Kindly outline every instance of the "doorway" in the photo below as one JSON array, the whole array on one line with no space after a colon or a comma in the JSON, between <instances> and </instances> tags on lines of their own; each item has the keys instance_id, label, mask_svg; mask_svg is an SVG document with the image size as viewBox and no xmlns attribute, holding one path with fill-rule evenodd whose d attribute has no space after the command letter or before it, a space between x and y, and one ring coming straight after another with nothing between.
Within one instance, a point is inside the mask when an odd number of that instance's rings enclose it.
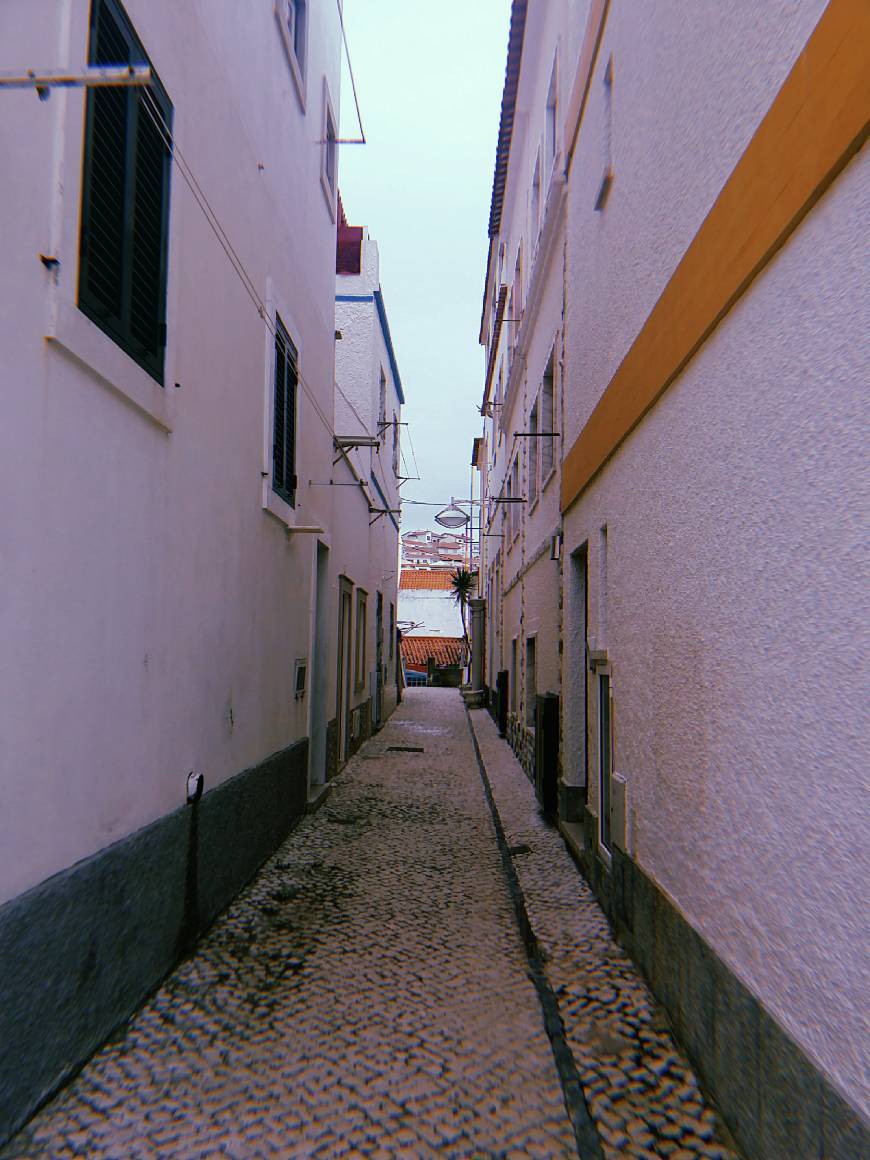
<instances>
[{"instance_id":1,"label":"doorway","mask_svg":"<svg viewBox=\"0 0 870 1160\"><path fill-rule=\"evenodd\" d=\"M352 640L352 583L345 577L339 577L339 604L337 689L336 712L338 732L338 766L342 766L347 761L350 711Z\"/></svg>"},{"instance_id":2,"label":"doorway","mask_svg":"<svg viewBox=\"0 0 870 1160\"><path fill-rule=\"evenodd\" d=\"M383 665L383 594L378 590L376 597L376 634L375 639L376 659L376 677L374 711L374 729L380 729L382 723L384 674Z\"/></svg>"},{"instance_id":3,"label":"doorway","mask_svg":"<svg viewBox=\"0 0 870 1160\"><path fill-rule=\"evenodd\" d=\"M325 659L328 655L328 603L329 599L328 576L329 548L318 540L316 548L316 567L313 645L310 651L309 670L311 674L309 682L309 735L310 739L309 758L309 787L323 785L327 778L327 712L328 675Z\"/></svg>"}]
</instances>

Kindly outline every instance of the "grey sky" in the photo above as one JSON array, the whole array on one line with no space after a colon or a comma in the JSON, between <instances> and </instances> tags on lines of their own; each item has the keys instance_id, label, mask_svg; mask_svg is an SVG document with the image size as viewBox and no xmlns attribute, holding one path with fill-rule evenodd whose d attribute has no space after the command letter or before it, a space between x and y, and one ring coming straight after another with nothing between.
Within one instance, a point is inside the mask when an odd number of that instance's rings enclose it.
<instances>
[{"instance_id":1,"label":"grey sky","mask_svg":"<svg viewBox=\"0 0 870 1160\"><path fill-rule=\"evenodd\" d=\"M508 33L510 0L345 0L345 25L368 145L342 147L338 179L350 223L366 226L379 245L381 281L407 404L405 409L422 479L402 486L404 499L443 500L468 494L471 444L481 425L477 410L483 387L483 350L477 342L487 245L487 229ZM345 72L341 97L342 136L355 135L353 98ZM403 530L432 525L436 509L404 505ZM406 430L403 434L404 451L413 475Z\"/></svg>"}]
</instances>

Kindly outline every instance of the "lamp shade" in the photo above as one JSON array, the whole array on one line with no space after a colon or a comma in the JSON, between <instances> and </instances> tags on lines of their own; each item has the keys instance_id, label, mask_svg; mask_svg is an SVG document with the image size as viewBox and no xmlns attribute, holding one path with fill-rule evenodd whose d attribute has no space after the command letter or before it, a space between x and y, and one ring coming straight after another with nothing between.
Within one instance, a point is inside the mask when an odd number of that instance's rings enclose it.
<instances>
[{"instance_id":1,"label":"lamp shade","mask_svg":"<svg viewBox=\"0 0 870 1160\"><path fill-rule=\"evenodd\" d=\"M467 524L470 516L454 504L452 504L434 516L435 521L442 526L450 528L458 528Z\"/></svg>"}]
</instances>

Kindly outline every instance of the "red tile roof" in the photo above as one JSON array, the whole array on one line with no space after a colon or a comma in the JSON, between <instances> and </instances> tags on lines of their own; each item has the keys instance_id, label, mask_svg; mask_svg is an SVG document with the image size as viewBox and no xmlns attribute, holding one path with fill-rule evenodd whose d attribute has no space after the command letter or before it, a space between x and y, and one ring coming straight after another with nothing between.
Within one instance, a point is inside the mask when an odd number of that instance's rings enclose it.
<instances>
[{"instance_id":1,"label":"red tile roof","mask_svg":"<svg viewBox=\"0 0 870 1160\"><path fill-rule=\"evenodd\" d=\"M459 665L463 643L462 638L454 638L435 636L403 636L401 642L403 659L406 666L425 671L429 656L435 660L436 665Z\"/></svg>"},{"instance_id":2,"label":"red tile roof","mask_svg":"<svg viewBox=\"0 0 870 1160\"><path fill-rule=\"evenodd\" d=\"M450 570L446 569L435 570L419 569L405 569L401 571L399 586L400 590L432 590L451 591L452 587Z\"/></svg>"}]
</instances>

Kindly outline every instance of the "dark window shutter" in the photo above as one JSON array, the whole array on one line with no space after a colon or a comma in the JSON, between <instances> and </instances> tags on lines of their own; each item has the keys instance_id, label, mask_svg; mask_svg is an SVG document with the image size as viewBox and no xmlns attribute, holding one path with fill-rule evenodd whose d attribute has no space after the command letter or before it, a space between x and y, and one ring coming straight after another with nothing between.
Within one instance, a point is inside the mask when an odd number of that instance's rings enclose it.
<instances>
[{"instance_id":1,"label":"dark window shutter","mask_svg":"<svg viewBox=\"0 0 870 1160\"><path fill-rule=\"evenodd\" d=\"M286 407L285 403L286 351L283 327L279 322L275 342L274 420L273 449L273 488L281 495L285 489L285 447Z\"/></svg>"},{"instance_id":2,"label":"dark window shutter","mask_svg":"<svg viewBox=\"0 0 870 1160\"><path fill-rule=\"evenodd\" d=\"M132 337L138 342L147 358L158 359L161 350L160 329L164 317L165 255L165 198L169 157L163 136L152 118L142 105L138 117L133 214L133 236L131 272L130 327Z\"/></svg>"},{"instance_id":3,"label":"dark window shutter","mask_svg":"<svg viewBox=\"0 0 870 1160\"><path fill-rule=\"evenodd\" d=\"M100 88L89 91L87 101L87 123L88 139L85 157L85 204L82 219L82 262L80 295L87 298L88 305L117 326L121 327L126 216L129 208L129 193L126 170L127 143L129 131L130 92L123 88ZM97 65L127 64L130 59L129 44L111 11L105 4L93 3L89 63Z\"/></svg>"},{"instance_id":4,"label":"dark window shutter","mask_svg":"<svg viewBox=\"0 0 870 1160\"><path fill-rule=\"evenodd\" d=\"M295 493L297 482L295 471L296 411L296 397L298 382L297 351L279 317L276 320L273 436L273 470L272 481L273 489L291 505L295 505Z\"/></svg>"},{"instance_id":5,"label":"dark window shutter","mask_svg":"<svg viewBox=\"0 0 870 1160\"><path fill-rule=\"evenodd\" d=\"M136 88L101 88L89 91L87 100L80 252L79 307L145 369L162 384L165 340L170 153L159 124L171 128L172 106L156 75L148 91ZM102 65L150 62L118 0L92 0L89 63Z\"/></svg>"}]
</instances>

